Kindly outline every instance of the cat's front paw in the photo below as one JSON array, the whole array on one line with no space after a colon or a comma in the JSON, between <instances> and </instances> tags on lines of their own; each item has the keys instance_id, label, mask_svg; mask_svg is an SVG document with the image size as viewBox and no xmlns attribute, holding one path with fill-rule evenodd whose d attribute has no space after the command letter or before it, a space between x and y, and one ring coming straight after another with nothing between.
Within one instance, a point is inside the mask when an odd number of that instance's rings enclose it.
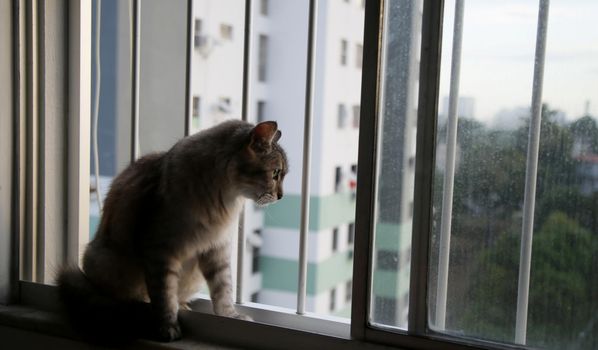
<instances>
[{"instance_id":1,"label":"cat's front paw","mask_svg":"<svg viewBox=\"0 0 598 350\"><path fill-rule=\"evenodd\" d=\"M249 316L244 314L237 313L231 316L233 318L242 320L247 321L253 321L252 317Z\"/></svg>"},{"instance_id":2,"label":"cat's front paw","mask_svg":"<svg viewBox=\"0 0 598 350\"><path fill-rule=\"evenodd\" d=\"M159 327L158 332L158 340L164 342L169 342L180 339L182 335L181 329L178 323L174 323L176 324L166 324Z\"/></svg>"}]
</instances>

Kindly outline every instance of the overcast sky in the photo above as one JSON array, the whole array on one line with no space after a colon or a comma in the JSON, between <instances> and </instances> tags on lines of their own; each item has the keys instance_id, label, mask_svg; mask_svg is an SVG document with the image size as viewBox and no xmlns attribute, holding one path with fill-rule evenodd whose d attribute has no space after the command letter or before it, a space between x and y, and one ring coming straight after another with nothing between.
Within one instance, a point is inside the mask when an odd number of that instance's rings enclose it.
<instances>
[{"instance_id":1,"label":"overcast sky","mask_svg":"<svg viewBox=\"0 0 598 350\"><path fill-rule=\"evenodd\" d=\"M465 0L464 29L460 90L460 95L475 98L475 112L477 119L490 122L499 111L530 105L538 10L538 1L526 0ZM552 0L550 5L543 101L566 113L570 120L583 114L586 101L590 100L590 114L598 116L598 0ZM448 96L454 8L454 1L446 1L445 14L441 87L441 96Z\"/></svg>"}]
</instances>

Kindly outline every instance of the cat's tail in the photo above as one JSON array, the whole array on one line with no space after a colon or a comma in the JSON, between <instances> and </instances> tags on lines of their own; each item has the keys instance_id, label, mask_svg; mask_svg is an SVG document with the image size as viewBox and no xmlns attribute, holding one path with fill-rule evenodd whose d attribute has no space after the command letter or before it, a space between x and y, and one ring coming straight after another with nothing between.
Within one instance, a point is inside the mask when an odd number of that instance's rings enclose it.
<instances>
[{"instance_id":1,"label":"cat's tail","mask_svg":"<svg viewBox=\"0 0 598 350\"><path fill-rule=\"evenodd\" d=\"M59 296L65 312L74 329L87 340L96 343L108 345L128 342L140 337L149 337L148 331L152 328L151 320L152 320L151 308L149 304L137 301L124 301L113 298L104 293L94 286L83 272L76 266L67 266L60 271L57 278Z\"/></svg>"}]
</instances>

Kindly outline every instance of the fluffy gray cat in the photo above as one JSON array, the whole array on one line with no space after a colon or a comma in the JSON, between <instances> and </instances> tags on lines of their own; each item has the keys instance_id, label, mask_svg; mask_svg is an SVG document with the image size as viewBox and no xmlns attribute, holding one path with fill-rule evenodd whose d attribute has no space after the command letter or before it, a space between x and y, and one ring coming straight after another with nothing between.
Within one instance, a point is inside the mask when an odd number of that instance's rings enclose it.
<instances>
[{"instance_id":1,"label":"fluffy gray cat","mask_svg":"<svg viewBox=\"0 0 598 350\"><path fill-rule=\"evenodd\" d=\"M276 123L271 121L254 125L236 120L226 122L183 139L166 152L147 155L134 162L115 178L105 200L102 216L95 238L89 243L83 258L83 272L77 267L64 267L57 279L61 299L74 326L93 340L104 342L148 335L163 341L169 341L182 337L177 318L179 308L185 307L205 279L210 291L214 312L218 315L242 319L251 319L237 312L233 305L231 284L229 236L226 229L234 223L246 197L262 206L278 201L283 196L282 183L288 169L286 155L278 143L281 136Z\"/></svg>"}]
</instances>

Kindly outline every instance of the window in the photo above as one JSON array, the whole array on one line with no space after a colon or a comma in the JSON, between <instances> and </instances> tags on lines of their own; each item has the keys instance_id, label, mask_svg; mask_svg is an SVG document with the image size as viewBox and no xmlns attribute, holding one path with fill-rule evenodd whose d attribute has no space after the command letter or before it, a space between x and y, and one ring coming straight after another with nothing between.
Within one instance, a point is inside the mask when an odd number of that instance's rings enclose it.
<instances>
[{"instance_id":1,"label":"window","mask_svg":"<svg viewBox=\"0 0 598 350\"><path fill-rule=\"evenodd\" d=\"M266 16L268 15L269 7L269 1L267 0L260 0L260 14L264 16Z\"/></svg>"},{"instance_id":2,"label":"window","mask_svg":"<svg viewBox=\"0 0 598 350\"><path fill-rule=\"evenodd\" d=\"M262 122L267 120L266 113L266 102L264 101L257 101L257 123Z\"/></svg>"},{"instance_id":3,"label":"window","mask_svg":"<svg viewBox=\"0 0 598 350\"><path fill-rule=\"evenodd\" d=\"M268 52L268 37L260 33L258 41L258 81L265 82L267 78Z\"/></svg>"},{"instance_id":4,"label":"window","mask_svg":"<svg viewBox=\"0 0 598 350\"><path fill-rule=\"evenodd\" d=\"M195 19L194 24L194 47L197 48L201 47L201 46L205 45L205 39L202 35L202 20L200 19Z\"/></svg>"},{"instance_id":5,"label":"window","mask_svg":"<svg viewBox=\"0 0 598 350\"><path fill-rule=\"evenodd\" d=\"M332 231L332 251L334 252L338 251L339 235L339 230L336 226Z\"/></svg>"},{"instance_id":6,"label":"window","mask_svg":"<svg viewBox=\"0 0 598 350\"><path fill-rule=\"evenodd\" d=\"M192 114L193 118L199 118L200 114L200 97L198 96L194 96L193 99Z\"/></svg>"},{"instance_id":7,"label":"window","mask_svg":"<svg viewBox=\"0 0 598 350\"><path fill-rule=\"evenodd\" d=\"M355 224L354 223L350 223L348 226L348 236L347 241L350 246L354 243L355 228Z\"/></svg>"},{"instance_id":8,"label":"window","mask_svg":"<svg viewBox=\"0 0 598 350\"><path fill-rule=\"evenodd\" d=\"M223 113L228 114L232 112L231 99L228 97L223 97L219 98L218 103L216 107L217 111Z\"/></svg>"},{"instance_id":9,"label":"window","mask_svg":"<svg viewBox=\"0 0 598 350\"><path fill-rule=\"evenodd\" d=\"M255 274L259 272L260 270L260 264L259 266L260 258L260 251L259 247L253 247L252 250L252 267L251 269L253 274Z\"/></svg>"},{"instance_id":10,"label":"window","mask_svg":"<svg viewBox=\"0 0 598 350\"><path fill-rule=\"evenodd\" d=\"M337 193L341 191L342 187L342 168L340 167L336 167L335 169L334 188Z\"/></svg>"},{"instance_id":11,"label":"window","mask_svg":"<svg viewBox=\"0 0 598 350\"><path fill-rule=\"evenodd\" d=\"M233 38L233 28L231 25L225 24L221 24L220 27L220 37L223 39L228 40L232 40Z\"/></svg>"},{"instance_id":12,"label":"window","mask_svg":"<svg viewBox=\"0 0 598 350\"><path fill-rule=\"evenodd\" d=\"M399 266L399 253L394 251L388 251L380 249L377 253L377 268L381 270L397 270Z\"/></svg>"},{"instance_id":13,"label":"window","mask_svg":"<svg viewBox=\"0 0 598 350\"><path fill-rule=\"evenodd\" d=\"M359 44L356 44L355 49L355 62L356 68L361 69L362 67L363 49L363 45Z\"/></svg>"},{"instance_id":14,"label":"window","mask_svg":"<svg viewBox=\"0 0 598 350\"><path fill-rule=\"evenodd\" d=\"M347 224L347 241L355 245L355 265L340 253L322 261L311 256L327 249L309 250L308 305L313 304L319 314L341 314L349 299L354 298L350 331L347 323L315 318L309 309L305 315L239 303L238 309L256 314L254 328L280 336L280 328L260 325L281 322L285 327L302 329L276 338L282 348L292 342L299 344L307 331L335 335L324 339L336 348L353 341L419 348L506 348L593 349L596 343L595 308L597 239L596 206L597 111L587 100L597 100L593 70L598 58L591 45L596 4L566 2L550 14L548 25L543 25L546 1L517 5L466 2L449 0L445 2L400 0L368 2L363 79L364 119L360 121L359 197L356 203L344 189L357 171L356 160L345 156L357 132L342 132L342 156L312 168L321 171L315 196L294 192L275 206L262 209L243 223L247 233L256 231L262 221L271 226L246 238L254 261L240 271L261 271L248 279L259 282L269 269L277 277L263 282L294 303L295 269L308 263L287 258L297 252L287 247L297 237L294 217L302 203L312 203L313 214L305 232L320 238L334 226L332 249L344 248L344 229ZM100 164L89 170L89 130L77 125L89 113L84 106L69 112L69 139L53 127L63 125L48 105L73 98L70 94L90 95L76 84L56 84L56 91L69 92L58 99L42 90L54 85L39 84L41 99L14 95L29 110L45 110L46 125L30 123L34 115L14 116L19 135L40 134L42 138L27 136L13 164L4 165L25 189L10 204L24 220L22 236L13 235L12 227L0 229L0 254L14 254L2 243L24 237L22 279L48 283L53 264L67 259L53 248L70 246L69 258L75 260L100 210L88 199L89 187L69 181L86 178L95 169L102 188L107 189L111 178L136 155L166 148L184 133L189 117L199 116L210 125L224 119L241 97L226 88L233 79L225 74L215 74L221 81L204 86L191 81L166 81L169 76L185 76L181 63L194 44L186 30L196 14L167 20L169 29L181 23L182 32L167 39L182 40L188 50L181 54L149 45L161 66L146 57L142 79L153 78L162 84L137 81L144 87L166 86L159 95L142 88L141 109L139 135L128 131L132 120L129 107L123 118L106 119L112 112L103 103L100 114ZM79 74L70 68L54 69L52 60L41 61L46 72L56 71L61 80L85 81L84 49L74 46L68 59L58 57L60 63L79 62ZM30 69L27 62L44 59L59 36L43 43L48 50L20 57L13 52L0 58L0 66L5 69L5 56L18 61L12 64L41 82L46 78ZM39 288L34 282L21 284L22 301L37 300L35 293L51 291L52 287ZM264 302L273 295L248 285L238 298ZM548 49L545 61L534 56L535 42L548 26ZM537 173L528 165L530 134L538 138ZM20 143L6 141L5 122L0 140L10 146L0 148L0 159L12 159L11 147L20 148ZM289 143L299 149L299 127L283 129ZM53 142L79 146L60 159ZM280 112L276 94L258 94L268 98L268 113ZM527 232L532 234L528 267L522 260ZM326 110L332 119L339 100L328 100ZM18 39L30 28L27 21L17 23ZM6 290L4 265L0 263L0 290ZM273 44L266 69L276 66L276 57ZM358 41L347 28L340 31L351 44ZM545 82L534 81L534 70L546 72ZM41 21L38 33L47 33L52 21ZM288 69L273 69L269 85ZM519 279L527 268L530 283L525 289ZM190 70L201 77L208 60ZM200 312L185 313L185 321L204 317ZM232 45L210 47L213 54L231 49ZM244 339L250 347L261 348L260 339ZM354 96L344 86L335 86L341 96ZM336 39L329 46L333 61L337 60ZM536 179L536 193L528 192L528 179ZM14 11L0 11L0 26L6 26L4 19ZM460 76L460 91L456 91L450 76ZM1 53L15 49L0 39ZM334 120L327 120L327 131L338 131ZM522 310L517 300L528 296L528 307ZM2 213L7 203L4 191L0 191ZM90 224L80 219L75 228L69 225L89 214ZM457 30L459 21L464 22L462 38ZM521 327L520 315L527 317L527 327ZM451 51L461 44L461 58ZM294 114L283 122L297 121L301 118ZM117 65L128 68L128 56ZM24 78L24 90L35 88ZM243 10L231 9L240 20ZM39 157L26 152L30 149L39 150ZM64 17L78 12L65 8ZM461 70L452 74L450 66L460 66ZM71 208L66 205L73 198L79 198ZM208 68L221 72L219 63ZM132 139L116 140L121 133ZM325 249L331 243L327 237L322 244ZM357 276L344 274L354 268ZM120 82L107 87L129 86ZM156 11L166 17L170 11ZM328 279L318 273L325 269ZM103 154L116 154L113 160Z\"/></svg>"},{"instance_id":15,"label":"window","mask_svg":"<svg viewBox=\"0 0 598 350\"><path fill-rule=\"evenodd\" d=\"M192 102L192 119L191 121L193 130L197 130L199 127L200 118L201 110L201 101L199 96L194 96Z\"/></svg>"},{"instance_id":16,"label":"window","mask_svg":"<svg viewBox=\"0 0 598 350\"><path fill-rule=\"evenodd\" d=\"M353 115L352 126L355 128L359 128L360 110L360 106L358 105L354 105L352 109L353 111Z\"/></svg>"},{"instance_id":17,"label":"window","mask_svg":"<svg viewBox=\"0 0 598 350\"><path fill-rule=\"evenodd\" d=\"M352 280L350 280L346 282L345 289L345 302L347 303L351 302L352 296Z\"/></svg>"},{"instance_id":18,"label":"window","mask_svg":"<svg viewBox=\"0 0 598 350\"><path fill-rule=\"evenodd\" d=\"M336 310L336 289L334 288L330 291L329 298L329 310L332 312Z\"/></svg>"},{"instance_id":19,"label":"window","mask_svg":"<svg viewBox=\"0 0 598 350\"><path fill-rule=\"evenodd\" d=\"M338 105L337 116L337 126L340 130L341 129L345 127L347 122L347 113L346 106L342 103Z\"/></svg>"},{"instance_id":20,"label":"window","mask_svg":"<svg viewBox=\"0 0 598 350\"><path fill-rule=\"evenodd\" d=\"M341 39L340 46L340 64L343 66L347 65L347 58L348 44L347 40L343 39Z\"/></svg>"}]
</instances>

